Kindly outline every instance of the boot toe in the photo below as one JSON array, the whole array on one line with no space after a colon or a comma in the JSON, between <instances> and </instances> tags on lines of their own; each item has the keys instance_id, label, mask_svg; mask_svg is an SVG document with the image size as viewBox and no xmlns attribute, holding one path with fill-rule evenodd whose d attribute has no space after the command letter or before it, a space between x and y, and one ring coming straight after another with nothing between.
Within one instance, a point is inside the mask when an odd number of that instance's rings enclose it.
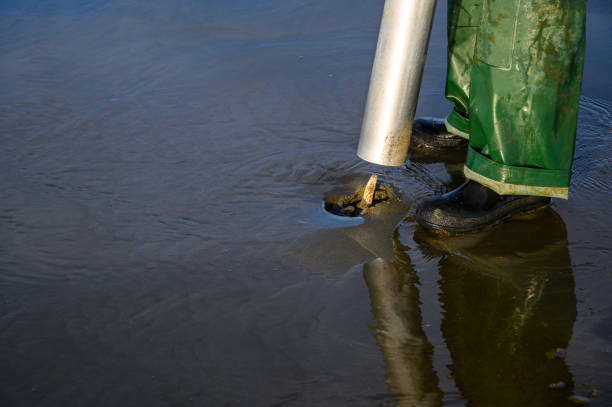
<instances>
[{"instance_id":1,"label":"boot toe","mask_svg":"<svg viewBox=\"0 0 612 407\"><path fill-rule=\"evenodd\" d=\"M427 229L447 232L458 233L476 230L485 227L481 224L485 221L482 216L476 217L461 205L449 200L444 196L427 199L418 206L416 213L416 219L419 224Z\"/></svg>"}]
</instances>

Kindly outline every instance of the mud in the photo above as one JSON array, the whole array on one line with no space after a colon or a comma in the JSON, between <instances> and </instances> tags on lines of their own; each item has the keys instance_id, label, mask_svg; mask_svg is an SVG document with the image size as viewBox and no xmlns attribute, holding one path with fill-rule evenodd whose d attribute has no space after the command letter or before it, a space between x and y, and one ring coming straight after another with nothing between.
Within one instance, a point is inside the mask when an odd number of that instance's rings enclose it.
<instances>
[{"instance_id":1,"label":"mud","mask_svg":"<svg viewBox=\"0 0 612 407\"><path fill-rule=\"evenodd\" d=\"M324 207L326 211L334 215L348 217L358 217L367 215L375 208L383 204L400 200L399 194L395 192L391 184L383 182L378 182L375 189L373 198L372 205L363 205L362 202L366 185L361 186L354 192L339 193L331 194L325 197L324 202Z\"/></svg>"},{"instance_id":2,"label":"mud","mask_svg":"<svg viewBox=\"0 0 612 407\"><path fill-rule=\"evenodd\" d=\"M412 152L405 166L382 169L358 159L356 153L383 2L344 0L183 0L177 3L164 0L3 0L0 5L0 406L285 406L289 407L453 406L574 406L567 397L599 392L589 406L612 406L612 225L610 198L612 194L612 59L610 55L612 4L609 0L588 0L587 54L569 201L555 199L549 208L477 233L453 238L431 235L417 227L412 214L419 201L462 184L465 153L435 154ZM416 116L444 117L451 107L444 99L446 56L446 2L438 1ZM358 204L359 189L374 172L401 200L383 199L359 217L335 216L324 211L324 198L344 209L344 202Z\"/></svg>"}]
</instances>

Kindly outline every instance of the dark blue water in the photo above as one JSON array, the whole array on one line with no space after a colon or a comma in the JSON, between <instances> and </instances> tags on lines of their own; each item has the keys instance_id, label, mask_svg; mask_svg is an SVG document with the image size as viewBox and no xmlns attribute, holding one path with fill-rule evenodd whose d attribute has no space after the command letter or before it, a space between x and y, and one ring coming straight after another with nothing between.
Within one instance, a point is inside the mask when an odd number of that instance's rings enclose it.
<instances>
[{"instance_id":1,"label":"dark blue water","mask_svg":"<svg viewBox=\"0 0 612 407\"><path fill-rule=\"evenodd\" d=\"M411 215L416 201L461 183L462 156L411 156L407 166L380 175L402 192L403 203L379 207L366 221L336 218L322 211L322 199L330 190L352 190L378 168L360 161L355 154L383 2L325 1L45 1L0 1L0 405L56 405L357 406L388 405L571 405L571 396L587 397L593 407L612 404L612 256L610 208L612 166L611 7L606 0L589 1L587 53L573 178L568 201L555 200L550 208L480 233L451 239L431 237L416 227ZM443 98L445 65L445 2L439 2L417 114L444 116L450 107Z\"/></svg>"}]
</instances>

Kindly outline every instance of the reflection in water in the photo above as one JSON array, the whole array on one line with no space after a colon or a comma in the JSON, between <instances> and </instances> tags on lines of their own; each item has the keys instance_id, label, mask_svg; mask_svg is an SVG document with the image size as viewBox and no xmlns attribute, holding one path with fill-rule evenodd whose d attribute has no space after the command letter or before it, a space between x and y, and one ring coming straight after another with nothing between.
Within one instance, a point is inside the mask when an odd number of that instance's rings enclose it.
<instances>
[{"instance_id":1,"label":"reflection in water","mask_svg":"<svg viewBox=\"0 0 612 407\"><path fill-rule=\"evenodd\" d=\"M415 149L409 151L409 161L411 166L419 166L431 164L443 164L446 173L448 177L446 180L436 182L433 184L438 186L434 188L434 194L442 194L453 190L465 182L465 177L463 173L463 169L466 157L466 150L456 150L444 151L425 149Z\"/></svg>"},{"instance_id":2,"label":"reflection in water","mask_svg":"<svg viewBox=\"0 0 612 407\"><path fill-rule=\"evenodd\" d=\"M436 235L417 227L414 240L425 255L438 260L440 301L443 312L441 330L452 360L449 367L460 391L470 406L542 406L572 405L568 398L572 393L573 378L563 356L571 338L576 315L576 299L565 225L561 217L552 209L547 208L480 232L453 237ZM385 360L388 391L398 397L395 405L442 405L442 394L432 362L433 349L422 328L417 273L398 239L399 235L394 233L395 261L384 255L363 266L364 276L369 290L372 311L376 320L376 339ZM452 183L462 181L452 177L453 171L447 167Z\"/></svg>"},{"instance_id":3,"label":"reflection in water","mask_svg":"<svg viewBox=\"0 0 612 407\"><path fill-rule=\"evenodd\" d=\"M299 239L290 250L288 255L295 258L295 262L312 270L320 270L329 275L344 273L353 266L365 263L377 258L382 258L392 261L396 256L393 244L393 235L399 221L405 217L406 208L402 202L388 202L372 208L370 212L358 226L354 225L355 218L343 218L329 214L325 216L340 224L347 224L348 226L324 229Z\"/></svg>"},{"instance_id":4,"label":"reflection in water","mask_svg":"<svg viewBox=\"0 0 612 407\"><path fill-rule=\"evenodd\" d=\"M418 227L413 237L420 250L425 256L438 261L440 302L443 311L441 330L452 360L449 367L457 386L469 405L554 406L572 403L568 399L573 389L573 378L563 356L571 338L576 315L576 299L565 225L561 217L551 208L516 217L511 221L477 233L451 237L432 234ZM338 253L332 242L347 248L353 255L344 257L354 262L363 250L363 260L376 259L363 266L364 277L369 290L372 312L376 321L376 340L385 361L388 392L392 394L396 405L442 405L442 396L437 375L432 363L433 347L423 332L417 274L406 247L399 241L400 233L392 232L397 217L383 216L379 219L370 219L360 226L336 229L334 235L328 230L316 234L313 245L332 256ZM448 188L463 181L447 163L445 167L450 176ZM309 250L306 257L328 264L330 260ZM348 242L356 242L358 247L348 246ZM414 157L427 162L427 157Z\"/></svg>"},{"instance_id":5,"label":"reflection in water","mask_svg":"<svg viewBox=\"0 0 612 407\"><path fill-rule=\"evenodd\" d=\"M470 405L553 406L568 404L573 385L573 378L563 357L562 349L568 346L576 316L576 300L565 226L562 218L549 208L478 234L452 238L434 236L420 229L415 232L414 239L423 251L439 259L440 285L440 300L444 312L441 329L452 359L451 370L458 387Z\"/></svg>"},{"instance_id":6,"label":"reflection in water","mask_svg":"<svg viewBox=\"0 0 612 407\"><path fill-rule=\"evenodd\" d=\"M432 365L433 347L428 341L421 326L422 319L419 304L419 293L416 286L417 276L410 264L393 263L379 258L364 266L364 276L370 295L372 311L377 322L376 331L376 340L382 351L386 363L388 391L397 397L396 406L440 406L442 394L438 387L438 380Z\"/></svg>"}]
</instances>

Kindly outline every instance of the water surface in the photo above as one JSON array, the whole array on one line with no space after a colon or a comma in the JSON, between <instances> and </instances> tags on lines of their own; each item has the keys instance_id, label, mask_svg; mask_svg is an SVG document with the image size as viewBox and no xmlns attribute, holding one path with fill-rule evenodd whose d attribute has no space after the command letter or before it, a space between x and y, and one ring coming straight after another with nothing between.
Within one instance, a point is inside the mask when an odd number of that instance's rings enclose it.
<instances>
[{"instance_id":1,"label":"water surface","mask_svg":"<svg viewBox=\"0 0 612 407\"><path fill-rule=\"evenodd\" d=\"M587 56L570 201L554 200L550 208L480 233L452 239L435 238L416 227L412 215L416 201L461 184L462 155L412 155L405 167L387 170L362 162L355 155L383 1L307 1L89 1L49 0L0 2L0 364L0 401L2 405L222 405L234 406L511 405L569 405L569 396L596 393L592 406L612 404L612 267L610 204L612 167L610 49L612 7L604 0L589 1ZM402 191L403 203L382 207L364 221L333 217L322 210L322 197L331 190L350 189L364 181L375 171ZM421 95L419 115L446 115L450 105L443 99L445 63L445 4L439 3Z\"/></svg>"}]
</instances>

